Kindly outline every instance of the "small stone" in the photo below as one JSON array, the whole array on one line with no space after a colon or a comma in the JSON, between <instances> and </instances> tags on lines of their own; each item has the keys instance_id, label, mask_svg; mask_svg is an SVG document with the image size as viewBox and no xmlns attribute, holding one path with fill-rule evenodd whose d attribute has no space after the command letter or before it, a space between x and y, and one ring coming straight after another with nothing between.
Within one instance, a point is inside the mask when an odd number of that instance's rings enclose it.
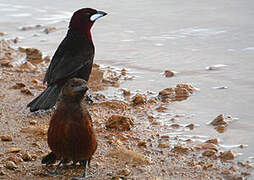
<instances>
[{"instance_id":1,"label":"small stone","mask_svg":"<svg viewBox=\"0 0 254 180\"><path fill-rule=\"evenodd\" d=\"M139 142L138 142L137 146L142 149L147 148L147 145L145 141L141 141Z\"/></svg>"},{"instance_id":2,"label":"small stone","mask_svg":"<svg viewBox=\"0 0 254 180\"><path fill-rule=\"evenodd\" d=\"M47 34L48 34L57 30L55 27L47 27L49 28L46 28L42 31Z\"/></svg>"},{"instance_id":3,"label":"small stone","mask_svg":"<svg viewBox=\"0 0 254 180\"><path fill-rule=\"evenodd\" d=\"M160 142L158 145L159 148L169 148L170 147L169 144L164 143Z\"/></svg>"},{"instance_id":4,"label":"small stone","mask_svg":"<svg viewBox=\"0 0 254 180\"><path fill-rule=\"evenodd\" d=\"M26 47L25 52L27 56L27 60L33 64L37 64L42 62L43 61L42 56L42 55L41 51L35 48L27 48Z\"/></svg>"},{"instance_id":5,"label":"small stone","mask_svg":"<svg viewBox=\"0 0 254 180\"><path fill-rule=\"evenodd\" d=\"M186 89L181 87L177 87L176 89L175 87L175 92L176 96L175 94L175 100L178 101L184 100L188 98L190 95L189 91Z\"/></svg>"},{"instance_id":6,"label":"small stone","mask_svg":"<svg viewBox=\"0 0 254 180\"><path fill-rule=\"evenodd\" d=\"M22 150L20 149L22 148L15 147L11 147L13 148L10 148L6 151L9 153L16 153Z\"/></svg>"},{"instance_id":7,"label":"small stone","mask_svg":"<svg viewBox=\"0 0 254 180\"><path fill-rule=\"evenodd\" d=\"M29 62L26 62L19 67L22 69L26 69L33 70L33 71L37 69L36 66L33 65L33 64Z\"/></svg>"},{"instance_id":8,"label":"small stone","mask_svg":"<svg viewBox=\"0 0 254 180\"><path fill-rule=\"evenodd\" d=\"M170 126L174 129L176 129L180 128L180 125L179 124L173 124Z\"/></svg>"},{"instance_id":9,"label":"small stone","mask_svg":"<svg viewBox=\"0 0 254 180\"><path fill-rule=\"evenodd\" d=\"M221 114L215 118L210 124L214 125L212 126L226 125L227 126L229 122L233 121L232 120L232 117L228 116L223 115L225 114Z\"/></svg>"},{"instance_id":10,"label":"small stone","mask_svg":"<svg viewBox=\"0 0 254 180\"><path fill-rule=\"evenodd\" d=\"M16 83L13 87L12 85L11 89L20 89L26 86L23 82L20 82Z\"/></svg>"},{"instance_id":11,"label":"small stone","mask_svg":"<svg viewBox=\"0 0 254 180\"><path fill-rule=\"evenodd\" d=\"M169 70L165 70L164 74L166 78L167 77L170 78L168 77L173 77L175 74L173 71Z\"/></svg>"},{"instance_id":12,"label":"small stone","mask_svg":"<svg viewBox=\"0 0 254 180\"><path fill-rule=\"evenodd\" d=\"M201 154L204 156L210 157L216 154L216 151L214 150L209 150L211 149L205 151Z\"/></svg>"},{"instance_id":13,"label":"small stone","mask_svg":"<svg viewBox=\"0 0 254 180\"><path fill-rule=\"evenodd\" d=\"M198 91L198 89L190 85L186 84L177 84L176 87L179 88L183 88L190 92L191 93L196 92L194 91Z\"/></svg>"},{"instance_id":14,"label":"small stone","mask_svg":"<svg viewBox=\"0 0 254 180\"><path fill-rule=\"evenodd\" d=\"M113 115L108 119L108 121L106 123L106 128L108 129L125 130L130 130L134 125L134 118L130 116Z\"/></svg>"},{"instance_id":15,"label":"small stone","mask_svg":"<svg viewBox=\"0 0 254 180\"><path fill-rule=\"evenodd\" d=\"M18 167L17 166L13 161L6 161L5 167L8 169L13 170L14 170Z\"/></svg>"},{"instance_id":16,"label":"small stone","mask_svg":"<svg viewBox=\"0 0 254 180\"><path fill-rule=\"evenodd\" d=\"M33 94L30 89L24 87L22 88L21 88L20 92L21 90L21 93L28 95L33 95Z\"/></svg>"},{"instance_id":17,"label":"small stone","mask_svg":"<svg viewBox=\"0 0 254 180\"><path fill-rule=\"evenodd\" d=\"M37 124L37 121L36 120L32 120L29 122L32 126L33 125Z\"/></svg>"},{"instance_id":18,"label":"small stone","mask_svg":"<svg viewBox=\"0 0 254 180\"><path fill-rule=\"evenodd\" d=\"M135 105L141 104L145 104L147 101L146 97L144 95L137 93L139 94L136 94L133 98L133 100L132 100Z\"/></svg>"},{"instance_id":19,"label":"small stone","mask_svg":"<svg viewBox=\"0 0 254 180\"><path fill-rule=\"evenodd\" d=\"M203 149L207 149L214 150L217 152L218 151L218 147L214 144L210 143L205 143L201 145L202 150Z\"/></svg>"},{"instance_id":20,"label":"small stone","mask_svg":"<svg viewBox=\"0 0 254 180\"><path fill-rule=\"evenodd\" d=\"M217 130L218 131L216 132L223 133L227 130L227 125L218 125L218 127L217 125L215 129Z\"/></svg>"},{"instance_id":21,"label":"small stone","mask_svg":"<svg viewBox=\"0 0 254 180\"><path fill-rule=\"evenodd\" d=\"M22 155L22 159L25 161L31 161L32 160L32 156L27 152Z\"/></svg>"},{"instance_id":22,"label":"small stone","mask_svg":"<svg viewBox=\"0 0 254 180\"><path fill-rule=\"evenodd\" d=\"M48 61L49 63L51 59L50 56L45 56L43 60L44 61L48 63Z\"/></svg>"},{"instance_id":23,"label":"small stone","mask_svg":"<svg viewBox=\"0 0 254 180\"><path fill-rule=\"evenodd\" d=\"M194 128L194 124L190 123L192 124L187 125L186 127L190 129L191 130L195 129Z\"/></svg>"},{"instance_id":24,"label":"small stone","mask_svg":"<svg viewBox=\"0 0 254 180\"><path fill-rule=\"evenodd\" d=\"M130 90L125 89L121 89L123 93L124 96L130 96L131 95Z\"/></svg>"},{"instance_id":25,"label":"small stone","mask_svg":"<svg viewBox=\"0 0 254 180\"><path fill-rule=\"evenodd\" d=\"M212 168L213 166L213 164L212 163L208 163L203 165L203 169L206 170L209 168Z\"/></svg>"},{"instance_id":26,"label":"small stone","mask_svg":"<svg viewBox=\"0 0 254 180\"><path fill-rule=\"evenodd\" d=\"M4 66L9 67L10 65L10 60L4 59L5 60L1 60L1 66Z\"/></svg>"},{"instance_id":27,"label":"small stone","mask_svg":"<svg viewBox=\"0 0 254 180\"><path fill-rule=\"evenodd\" d=\"M4 36L4 33L2 32L0 32L0 36Z\"/></svg>"},{"instance_id":28,"label":"small stone","mask_svg":"<svg viewBox=\"0 0 254 180\"><path fill-rule=\"evenodd\" d=\"M2 137L1 135L1 140L4 141L12 141L12 137L8 135L3 135Z\"/></svg>"},{"instance_id":29,"label":"small stone","mask_svg":"<svg viewBox=\"0 0 254 180\"><path fill-rule=\"evenodd\" d=\"M130 170L126 168L126 169L121 170L119 174L124 176L128 176L132 173L131 172Z\"/></svg>"},{"instance_id":30,"label":"small stone","mask_svg":"<svg viewBox=\"0 0 254 180\"><path fill-rule=\"evenodd\" d=\"M39 80L35 79L34 80L33 78L32 83L37 84L41 83L40 82Z\"/></svg>"},{"instance_id":31,"label":"small stone","mask_svg":"<svg viewBox=\"0 0 254 180\"><path fill-rule=\"evenodd\" d=\"M210 139L205 142L207 143L211 143L217 145L218 143L218 139L216 138L212 139Z\"/></svg>"},{"instance_id":32,"label":"small stone","mask_svg":"<svg viewBox=\"0 0 254 180\"><path fill-rule=\"evenodd\" d=\"M125 76L127 73L127 71L124 67L121 71L121 75Z\"/></svg>"},{"instance_id":33,"label":"small stone","mask_svg":"<svg viewBox=\"0 0 254 180\"><path fill-rule=\"evenodd\" d=\"M234 160L235 156L234 152L232 150L228 150L230 151L223 152L222 151L220 155L221 161L225 162L230 160Z\"/></svg>"},{"instance_id":34,"label":"small stone","mask_svg":"<svg viewBox=\"0 0 254 180\"><path fill-rule=\"evenodd\" d=\"M164 106L162 105L158 107L155 109L159 112L162 112L168 109Z\"/></svg>"},{"instance_id":35,"label":"small stone","mask_svg":"<svg viewBox=\"0 0 254 180\"><path fill-rule=\"evenodd\" d=\"M0 171L0 176L4 176L6 174L1 168Z\"/></svg>"},{"instance_id":36,"label":"small stone","mask_svg":"<svg viewBox=\"0 0 254 180\"><path fill-rule=\"evenodd\" d=\"M188 155L190 152L189 148L181 145L178 145L173 148L173 152L175 152L180 154L184 154Z\"/></svg>"}]
</instances>

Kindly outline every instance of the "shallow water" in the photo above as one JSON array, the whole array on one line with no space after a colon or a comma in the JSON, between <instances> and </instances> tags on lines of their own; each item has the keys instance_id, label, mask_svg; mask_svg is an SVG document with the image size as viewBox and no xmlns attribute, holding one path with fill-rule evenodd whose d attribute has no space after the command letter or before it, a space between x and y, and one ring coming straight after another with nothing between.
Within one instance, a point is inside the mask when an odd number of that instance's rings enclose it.
<instances>
[{"instance_id":1,"label":"shallow water","mask_svg":"<svg viewBox=\"0 0 254 180\"><path fill-rule=\"evenodd\" d=\"M254 148L254 126L252 122L254 115L252 111L254 107L254 86L253 73L254 63L253 59L254 55L254 1L250 0L241 1L235 0L214 1L192 0L187 1L179 0L168 1L164 0L154 1L150 0L128 1L117 1L109 0L105 2L96 0L88 1L75 0L63 3L59 0L54 1L12 0L0 0L0 31L8 33L7 37L12 38L17 36L21 39L17 46L40 48L45 54L52 55L56 48L65 35L70 17L75 10L84 7L92 7L105 11L110 14L94 24L93 31L93 37L96 48L96 62L120 68L125 67L131 74L136 76L135 80L125 82L121 86L131 90L152 91L157 92L168 87L173 87L180 82L190 84L200 89L200 91L185 101L176 102L169 105L168 113L185 114L180 123L194 123L201 126L183 134L194 134L209 137L219 137L225 146L248 144L247 148L236 150L244 154L240 157L247 158L253 156ZM206 124L221 113L230 115L239 119L232 122L225 133L220 134ZM59 30L47 35L42 32L44 28L38 28L28 31L21 31L20 27L38 25L55 27ZM166 68L177 72L176 76L172 78L164 78L163 73ZM227 66L218 66L216 70L207 70L206 67L220 64ZM229 87L225 89L214 88L214 87Z\"/></svg>"}]
</instances>

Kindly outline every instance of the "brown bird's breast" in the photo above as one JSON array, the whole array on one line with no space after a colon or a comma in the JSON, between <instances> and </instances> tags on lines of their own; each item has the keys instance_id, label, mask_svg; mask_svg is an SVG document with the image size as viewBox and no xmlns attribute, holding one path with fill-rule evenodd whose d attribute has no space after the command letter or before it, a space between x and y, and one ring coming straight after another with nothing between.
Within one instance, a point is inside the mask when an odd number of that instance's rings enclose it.
<instances>
[{"instance_id":1,"label":"brown bird's breast","mask_svg":"<svg viewBox=\"0 0 254 180\"><path fill-rule=\"evenodd\" d=\"M80 110L74 111L70 111L64 108L58 108L51 118L50 125L48 132L48 143L52 151L60 158L67 158L73 160L86 160L90 158L94 153L97 147L97 143L96 136L91 123L90 115L86 111Z\"/></svg>"}]
</instances>

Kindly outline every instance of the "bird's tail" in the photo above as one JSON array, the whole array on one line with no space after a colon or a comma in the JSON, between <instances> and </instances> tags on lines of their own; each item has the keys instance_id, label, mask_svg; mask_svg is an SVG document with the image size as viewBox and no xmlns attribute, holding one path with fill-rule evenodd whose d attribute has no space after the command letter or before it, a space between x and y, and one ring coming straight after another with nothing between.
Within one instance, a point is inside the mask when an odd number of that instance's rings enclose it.
<instances>
[{"instance_id":1,"label":"bird's tail","mask_svg":"<svg viewBox=\"0 0 254 180\"><path fill-rule=\"evenodd\" d=\"M50 86L49 86L36 98L30 102L27 106L28 107L29 107L31 112L33 112L41 109L46 110L51 108L55 105L61 90L61 89L62 88L57 85L52 85Z\"/></svg>"}]
</instances>

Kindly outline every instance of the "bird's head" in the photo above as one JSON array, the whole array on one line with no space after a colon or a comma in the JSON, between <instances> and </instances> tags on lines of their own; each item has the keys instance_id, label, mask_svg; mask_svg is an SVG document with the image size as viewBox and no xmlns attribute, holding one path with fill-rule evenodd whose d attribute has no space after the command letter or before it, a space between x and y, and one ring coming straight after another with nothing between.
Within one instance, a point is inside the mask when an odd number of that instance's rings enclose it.
<instances>
[{"instance_id":1,"label":"bird's head","mask_svg":"<svg viewBox=\"0 0 254 180\"><path fill-rule=\"evenodd\" d=\"M80 9L75 12L74 13L70 21L69 28L74 30L75 31L83 33L86 32L90 32L90 30L96 20L108 14L102 11L98 11L94 9L90 8L83 8L81 9Z\"/></svg>"},{"instance_id":2,"label":"bird's head","mask_svg":"<svg viewBox=\"0 0 254 180\"><path fill-rule=\"evenodd\" d=\"M63 98L68 99L79 100L83 98L86 93L87 89L88 91L87 81L84 80L79 78L72 78L67 81L62 89L61 96Z\"/></svg>"}]
</instances>

